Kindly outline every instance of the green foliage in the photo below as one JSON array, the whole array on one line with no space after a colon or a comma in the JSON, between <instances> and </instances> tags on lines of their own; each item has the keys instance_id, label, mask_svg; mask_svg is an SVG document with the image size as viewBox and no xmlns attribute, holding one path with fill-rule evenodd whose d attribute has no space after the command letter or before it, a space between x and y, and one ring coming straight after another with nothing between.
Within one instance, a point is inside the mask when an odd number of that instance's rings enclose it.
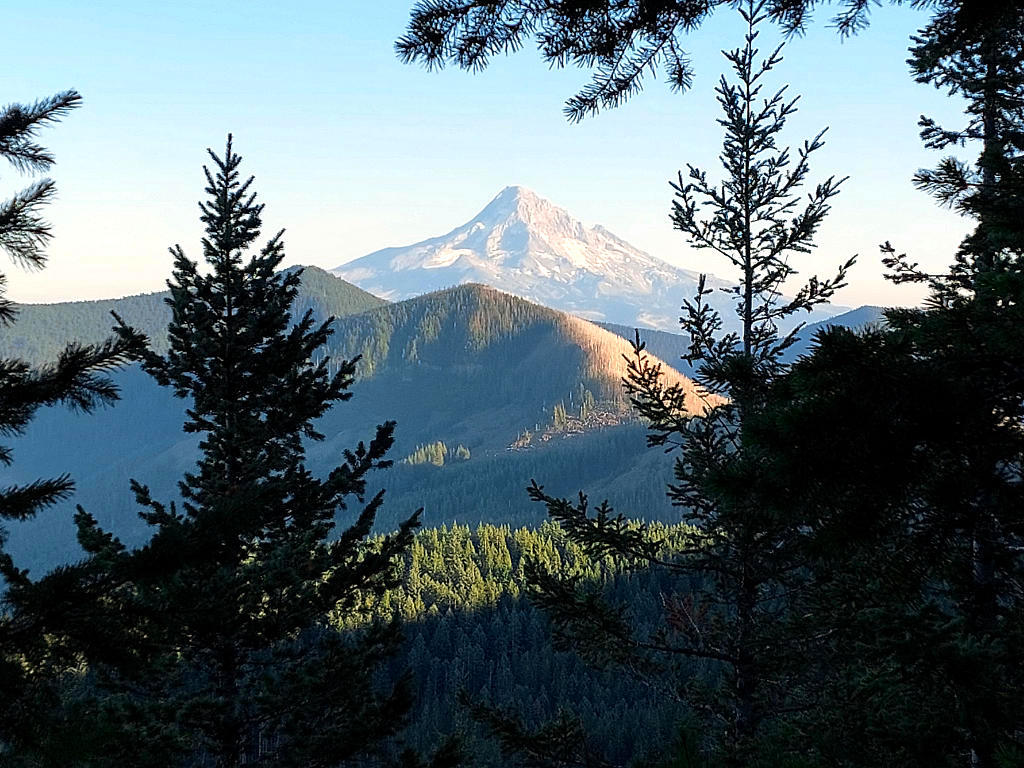
<instances>
[{"instance_id":1,"label":"green foliage","mask_svg":"<svg viewBox=\"0 0 1024 768\"><path fill-rule=\"evenodd\" d=\"M35 141L40 129L58 122L82 102L78 91L68 90L28 105L12 103L0 109L0 156L19 172L36 174L48 171L54 163L54 158L46 148ZM56 190L54 182L45 177L0 203L0 246L16 264L32 268L42 268L46 260L43 249L52 237L50 226L41 216L39 209L52 200ZM8 326L13 317L11 301L4 299L0 306L0 320Z\"/></svg>"},{"instance_id":2,"label":"green foliage","mask_svg":"<svg viewBox=\"0 0 1024 768\"><path fill-rule=\"evenodd\" d=\"M447 445L441 441L438 441L428 444L417 446L416 450L401 461L405 464L414 465L429 463L439 467L444 465L445 459L449 453Z\"/></svg>"},{"instance_id":3,"label":"green foliage","mask_svg":"<svg viewBox=\"0 0 1024 768\"><path fill-rule=\"evenodd\" d=\"M45 612L29 616L11 616L16 594L33 586L25 569L19 568L4 548L8 532L0 525L0 572L5 580L4 611L0 619L0 758L31 759L68 723L67 713L61 709L58 692L72 652L60 640L71 619L51 604ZM7 438L23 435L41 408L58 404L86 413L117 400L118 390L105 373L131 360L138 340L130 336L87 345L60 340L46 361L27 361L14 357L0 358L0 433ZM40 129L56 122L81 103L81 96L71 89L29 105L11 104L0 109L0 155L18 171L35 174L50 170L55 158L35 140ZM53 235L39 211L55 195L55 182L45 177L0 203L0 246L18 266L42 268L46 260L43 249ZM6 485L0 489L0 522L25 521L69 496L75 488L69 474ZM6 280L0 273L0 326L8 337L18 314L12 302L4 296ZM10 467L14 459L11 447L0 447L0 466ZM103 337L109 334L110 319Z\"/></svg>"},{"instance_id":4,"label":"green foliage","mask_svg":"<svg viewBox=\"0 0 1024 768\"><path fill-rule=\"evenodd\" d=\"M809 647L807 637L789 638L780 632L793 596L800 593L804 570L796 530L780 512L779 500L760 489L771 484L762 454L743 439L745 420L764 406L765 391L785 367L783 355L795 342L798 329L780 338L779 321L829 299L843 284L851 259L830 279L810 278L791 300L783 300L778 288L795 273L791 257L808 252L841 182L829 177L801 201L797 194L809 174L809 156L821 147L821 132L793 155L777 142L796 105L781 89L763 94L768 73L781 61L780 48L759 59L756 27L769 14L766 2L748 2L739 8L748 28L744 47L724 53L734 72L733 82L723 75L716 90L725 131L721 161L726 177L716 185L694 166L674 184L673 223L696 246L726 259L739 276L734 300L742 331L722 334L723 317L705 300L709 293L702 275L697 296L684 304L682 324L691 339L686 362L696 366L695 380L709 393L729 398L705 401L705 411L695 411L679 383L666 383L662 367L646 355L638 333L624 386L636 410L649 424L648 444L678 451L668 495L686 522L704 532L674 560L664 552L664 543L646 527L637 527L605 502L592 509L584 493L575 500L559 498L535 484L529 494L591 554L643 563L703 588L666 601L659 625L639 627L621 608L540 566L533 571L539 600L561 632L586 659L673 682L684 705L675 709L678 718L695 718L707 729L702 754L726 765L751 765L785 723L785 713L804 703L786 656L789 646Z\"/></svg>"},{"instance_id":5,"label":"green foliage","mask_svg":"<svg viewBox=\"0 0 1024 768\"><path fill-rule=\"evenodd\" d=\"M409 546L418 516L405 519L394 533L372 542L368 540L384 492L366 498L366 474L390 464L384 457L392 442L393 422L380 426L370 441L344 453L344 462L321 480L306 470L306 442L322 440L313 423L335 403L349 399L356 360L342 361L331 374L327 358L314 358L330 336L331 318L316 323L310 310L293 323L290 314L301 282L298 271L277 271L284 254L280 232L254 255L246 255L260 233L262 207L250 190L252 179L241 180L230 136L223 158L210 153L215 169L206 171L208 199L199 205L207 233L203 241L204 271L177 246L168 302L172 313L167 354L143 349L143 369L159 383L190 402L184 431L201 435L200 460L180 483L181 507L156 500L144 484L131 483L142 519L154 529L146 546L129 550L80 508L76 521L86 561L14 592L14 605L28 617L52 610L46 603L59 595L110 635L109 646L124 649L127 660L114 658L94 641L79 648L96 676L94 698L137 713L141 726L167 734L184 762L220 765L330 766L376 751L379 742L397 732L409 701L405 684L380 687L372 675L398 642L395 627L376 623L355 634L343 635L330 626L329 616L354 612L369 597L396 585L395 561ZM155 760L165 745L130 738L133 728L122 734L120 757L130 765ZM355 499L362 505L336 535L335 516ZM136 332L121 324L122 337L135 340ZM100 723L112 722L98 707Z\"/></svg>"},{"instance_id":6,"label":"green foliage","mask_svg":"<svg viewBox=\"0 0 1024 768\"><path fill-rule=\"evenodd\" d=\"M785 489L786 509L801 537L809 578L799 613L805 628L825 639L805 680L817 704L796 721L808 750L824 764L993 767L1019 751L1024 714L1019 695L1024 654L1021 538L1024 390L1020 379L1024 296L1024 231L1020 226L1024 80L1021 76L1024 12L1018 3L995 3L975 10L985 23L963 25L966 12L947 7L916 39L912 62L917 78L966 97L968 122L961 130L947 130L925 117L920 124L926 145L940 150L972 141L980 150L973 166L949 159L915 177L918 185L977 222L947 274L926 274L887 243L883 248L895 282L920 282L932 289L925 309L888 311L888 328L859 335L836 329L818 335L815 352L774 383L763 412L745 423L747 442L759 444L778 490Z\"/></svg>"},{"instance_id":7,"label":"green foliage","mask_svg":"<svg viewBox=\"0 0 1024 768\"><path fill-rule=\"evenodd\" d=\"M594 410L596 405L596 400L593 394L589 389L581 388L580 409L580 419L585 421Z\"/></svg>"},{"instance_id":8,"label":"green foliage","mask_svg":"<svg viewBox=\"0 0 1024 768\"><path fill-rule=\"evenodd\" d=\"M1024 225L1019 214L1024 201L1024 136L1021 132L1020 94L1024 91L1024 8L1019 3L995 3L982 21L976 20L965 28L961 15L953 8L944 9L915 39L910 63L918 82L927 83L967 100L967 124L957 129L944 128L931 118L921 117L921 137L928 148L943 150L975 141L981 145L977 161L972 167L951 156L943 159L936 169L919 171L914 180L916 186L930 193L941 203L977 220L976 230L964 240L951 275L960 283L969 279L978 259L985 270L995 267L994 254L1007 249L1018 249L1024 240Z\"/></svg>"},{"instance_id":9,"label":"green foliage","mask_svg":"<svg viewBox=\"0 0 1024 768\"><path fill-rule=\"evenodd\" d=\"M385 532L401 521L398 515L387 510L422 505L424 524L433 528L456 521L472 525L481 522L514 526L539 525L546 515L523 494L524 478L544 477L551 493L574 493L582 482L596 494L612 500L618 508L633 516L656 521L677 520L677 514L664 494L664 485L671 477L671 471L657 453L643 451L644 432L641 425L634 424L581 435L565 440L553 440L531 449L478 452L474 447L470 461L452 461L450 451L442 472L430 464L411 465L400 462L381 479L388 489L389 504L378 516L378 529Z\"/></svg>"},{"instance_id":10,"label":"green foliage","mask_svg":"<svg viewBox=\"0 0 1024 768\"><path fill-rule=\"evenodd\" d=\"M552 424L555 429L560 429L566 426L568 418L563 401L560 401L554 405L552 413Z\"/></svg>"},{"instance_id":11,"label":"green foliage","mask_svg":"<svg viewBox=\"0 0 1024 768\"><path fill-rule=\"evenodd\" d=\"M454 451L450 450L447 444L441 441L435 442L418 446L411 454L402 460L402 464L411 465L430 464L440 467L445 465L445 461L450 457L458 461L467 461L470 457L470 450L460 443Z\"/></svg>"},{"instance_id":12,"label":"green foliage","mask_svg":"<svg viewBox=\"0 0 1024 768\"><path fill-rule=\"evenodd\" d=\"M1023 716L1018 697L1024 640L1020 632L1019 559L1020 485L995 469L1024 456L1021 434L994 407L1007 389L978 392L979 374L993 384L1006 359L1006 347L990 358L996 327L987 323L970 353L958 346L967 328L945 324L954 318L945 312L923 320L913 335L904 329L855 335L839 328L818 337L818 349L775 384L771 406L748 424L747 440L760 446L777 489L785 489L786 510L802 533L810 577L801 602L802 629L827 639L804 670L817 705L802 714L803 743L819 753L823 762L864 766L989 764L996 750L1014 747ZM953 339L958 343L955 354L937 353L935 343L946 349ZM992 536L987 521L994 519L998 535ZM928 339L928 326L942 337Z\"/></svg>"},{"instance_id":13,"label":"green foliage","mask_svg":"<svg viewBox=\"0 0 1024 768\"><path fill-rule=\"evenodd\" d=\"M420 531L403 561L402 585L369 605L371 614L381 617L403 616L405 641L392 666L392 675L410 669L415 699L405 737L422 752L432 748L441 734L462 730L475 766L508 765L500 747L470 717L483 705L496 706L530 729L544 724L562 708L572 708L593 738L592 747L624 764L647 753L672 732L674 715L663 706L664 691L657 685L641 683L612 669L594 671L553 641L543 613L527 599L529 561L542 561L547 568L607 593L609 598L627 604L632 614L645 623L655 621L670 583L658 571L625 569L612 558L590 558L556 526L547 521L536 529L482 524L472 528L460 524ZM672 552L684 546L691 532L683 526L655 526L658 534L669 541ZM344 626L355 627L358 620L351 619Z\"/></svg>"},{"instance_id":14,"label":"green foliage","mask_svg":"<svg viewBox=\"0 0 1024 768\"><path fill-rule=\"evenodd\" d=\"M40 363L55 358L67 340L88 344L98 343L111 332L111 312L116 312L127 324L150 338L153 349L163 355L169 348L166 330L172 314L166 302L168 291L106 300L70 302L53 305L22 305L18 307L19 323L0 339L0 354L17 356L31 363ZM323 322L327 317L355 314L386 305L383 301L316 267L306 267L301 270L301 283L293 309L293 316L300 317L308 310L312 310L314 321Z\"/></svg>"}]
</instances>

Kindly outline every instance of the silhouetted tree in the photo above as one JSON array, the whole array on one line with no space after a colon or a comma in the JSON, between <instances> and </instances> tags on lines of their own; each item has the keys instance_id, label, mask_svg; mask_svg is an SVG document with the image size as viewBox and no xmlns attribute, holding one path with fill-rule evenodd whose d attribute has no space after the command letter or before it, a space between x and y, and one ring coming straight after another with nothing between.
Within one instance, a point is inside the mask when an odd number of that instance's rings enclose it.
<instances>
[{"instance_id":1,"label":"silhouetted tree","mask_svg":"<svg viewBox=\"0 0 1024 768\"><path fill-rule=\"evenodd\" d=\"M733 0L707 0L703 2L681 2L677 0L420 0L414 5L406 34L396 42L396 51L404 62L420 62L431 68L451 63L474 72L485 68L493 56L515 52L533 37L546 62L559 68L570 64L594 70L592 81L566 103L565 114L574 121L620 104L641 89L644 77L662 72L672 90L683 91L691 87L693 71L684 40L695 31L720 7L735 7ZM960 0L891 0L895 4L907 3L916 7L935 8L952 20L959 31L969 35L986 26L1005 9L1020 9L1022 0L992 0L983 3ZM765 13L789 35L803 32L820 0L773 0L765 5ZM868 0L839 0L832 23L844 37L866 26L873 3Z\"/></svg>"},{"instance_id":2,"label":"silhouetted tree","mask_svg":"<svg viewBox=\"0 0 1024 768\"><path fill-rule=\"evenodd\" d=\"M0 360L0 391L3 397L0 407L0 433L10 436L23 434L38 408L59 403L87 411L116 399L116 389L108 379L98 374L126 361L125 344L112 341L101 346L67 345L55 363L35 369L16 359ZM75 91L67 91L29 105L11 104L0 110L0 156L21 172L38 173L49 170L55 158L35 140L41 128L58 121L81 102L81 96ZM44 247L52 237L51 226L40 216L40 208L53 199L57 188L51 179L44 177L0 204L0 246L17 265L40 270L45 264ZM63 477L4 488L0 495L0 519L23 520L69 495L73 488L70 477ZM0 325L9 326L15 321L17 312L13 302L4 295L6 279L0 274ZM6 555L0 555L5 577L16 580L21 578ZM12 460L10 449L0 449L0 462L8 466Z\"/></svg>"},{"instance_id":3,"label":"silhouetted tree","mask_svg":"<svg viewBox=\"0 0 1024 768\"><path fill-rule=\"evenodd\" d=\"M63 671L62 652L51 633L56 632L63 618L51 613L53 623L10 616L10 591L5 597L5 610L0 619L0 754L17 755L47 737L57 699L57 676ZM0 434L9 437L24 435L38 409L59 404L85 413L117 399L117 388L103 373L131 359L131 343L125 339L113 339L98 345L67 344L53 363L34 367L19 359L0 359ZM36 140L40 129L55 123L80 104L81 96L71 89L29 105L12 104L0 109L0 155L21 173L39 174L52 168L54 156ZM42 218L40 209L54 198L56 187L50 178L39 179L0 204L0 246L18 266L40 270L46 263L44 248L53 236L50 225ZM0 521L23 521L69 496L75 487L68 475L0 488ZM31 583L27 572L18 568L2 547L7 534L0 526L0 571L12 593ZM14 303L4 295L6 278L0 273L0 328L15 323L17 312ZM11 448L0 446L0 464L10 466L14 458Z\"/></svg>"},{"instance_id":4,"label":"silhouetted tree","mask_svg":"<svg viewBox=\"0 0 1024 768\"><path fill-rule=\"evenodd\" d=\"M593 657L650 669L651 681L669 681L669 691L705 716L711 745L729 764L748 765L767 759L765 735L773 736L782 712L800 703L784 663L791 640L779 630L802 573L797 533L777 506L778 499L758 492L767 482L762 455L743 440L744 420L761 409L771 382L784 371L782 356L801 328L780 337L777 322L825 301L843 284L852 258L829 280L811 279L790 298L782 297L782 285L795 273L790 256L811 251L815 233L842 181L827 178L802 202L797 195L809 172L809 156L823 145L819 134L794 155L776 143L797 102L781 90L765 93L767 75L781 60L781 48L758 61L756 25L766 19L767 2L750 2L740 11L749 28L743 48L725 53L735 74L734 82L723 76L717 89L725 135L721 160L727 177L717 186L697 167L678 177L672 219L695 246L724 257L739 274L735 297L741 332L722 333L723 319L705 300L710 291L701 277L698 296L684 305L683 327L691 339L688 358L707 397L705 410L698 414L688 407L681 387L663 383L661 368L647 357L638 335L625 386L637 411L649 422L649 444L679 451L669 495L685 521L702 532L682 558L662 558L659 541L603 504L591 516L585 497L576 502L551 497L535 484L529 491L567 531L567 535L597 556L621 557L634 564L667 569L680 577L680 593L666 598L666 620L653 632L633 628L625 608L607 605L575 583L536 570L539 599L567 640ZM687 660L685 671L666 674L680 658Z\"/></svg>"},{"instance_id":5,"label":"silhouetted tree","mask_svg":"<svg viewBox=\"0 0 1024 768\"><path fill-rule=\"evenodd\" d=\"M397 628L373 623L347 636L333 628L338 618L360 613L369 598L397 584L396 558L408 548L419 513L405 520L396 533L371 541L369 537L384 491L366 498L366 473L389 464L384 455L392 444L393 422L380 425L371 441L343 454L343 462L322 480L305 467L305 440L322 440L313 423L334 404L348 399L358 359L340 362L332 376L321 350L330 335L332 318L316 324L308 311L294 323L289 311L300 283L300 270L278 271L284 253L280 232L253 255L245 256L260 235L262 206L238 171L240 161L229 136L225 152L206 172L208 200L200 203L205 271L177 246L168 302L172 311L167 355L143 351L143 368L158 382L189 402L184 431L200 435L201 460L179 483L180 507L153 499L145 485L132 481L142 518L155 529L150 543L138 550L127 550L79 509L79 536L94 568L115 587L105 598L138 622L124 629L144 649L142 669L96 669L122 711L142 711L148 727L174 731L186 757L207 765L332 766L368 754L399 729L409 701L405 682L379 690L373 672L396 645ZM335 534L335 516L348 510L354 500L362 506L346 526Z\"/></svg>"},{"instance_id":6,"label":"silhouetted tree","mask_svg":"<svg viewBox=\"0 0 1024 768\"><path fill-rule=\"evenodd\" d=\"M987 24L962 30L953 11L941 15L917 36L911 63L919 79L967 98L967 126L953 131L922 117L922 138L936 150L971 143L979 148L978 160L970 165L951 158L917 175L916 184L978 223L961 245L949 273L927 274L887 243L883 248L894 281L925 283L931 291L924 309L888 311L888 329L859 337L837 329L819 338L817 351L779 385L775 416L756 438L775 462L774 473L787 488L814 557L816 617L831 635L828 719L807 725L829 761L841 756L863 765L934 765L940 763L986 768L1021 759L1024 712L1019 703L1024 642L1020 628L1024 609L1020 472L1024 462L1024 376L1021 305L1024 298L1024 112L1024 11L1010 4L990 13Z\"/></svg>"}]
</instances>

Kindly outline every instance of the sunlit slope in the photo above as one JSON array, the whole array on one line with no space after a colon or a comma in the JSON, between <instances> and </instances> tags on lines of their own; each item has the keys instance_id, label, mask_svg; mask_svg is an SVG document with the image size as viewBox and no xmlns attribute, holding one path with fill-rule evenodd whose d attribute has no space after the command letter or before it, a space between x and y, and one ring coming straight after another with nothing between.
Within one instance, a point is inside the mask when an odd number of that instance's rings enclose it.
<instances>
[{"instance_id":1,"label":"sunlit slope","mask_svg":"<svg viewBox=\"0 0 1024 768\"><path fill-rule=\"evenodd\" d=\"M338 464L344 450L372 436L375 425L390 419L398 421L393 469L374 477L399 503L383 512L384 525L425 504L429 522L479 520L526 521L543 512L529 505L523 490L532 477L569 493L588 486L638 515L662 517L671 512L663 491L670 464L661 453L645 451L642 426L634 422L619 383L631 350L628 342L590 323L486 287L467 285L337 318L328 351L334 361L362 355L353 399L332 409L317 425L327 439L309 446L311 470L324 473ZM181 432L185 405L134 367L117 375L124 399L113 408L88 416L51 408L41 413L26 437L16 441L12 483L69 472L79 485L75 498L11 533L11 547L30 565L50 565L75 555L71 515L78 502L128 542L138 542L146 536L128 487L132 478L150 486L156 499L175 499L177 481L197 460L197 437ZM399 461L421 445L438 442L468 451L470 459L442 467L410 466ZM690 382L666 365L666 377L687 389L694 410L702 406Z\"/></svg>"},{"instance_id":2,"label":"sunlit slope","mask_svg":"<svg viewBox=\"0 0 1024 768\"><path fill-rule=\"evenodd\" d=\"M332 355L343 359L361 354L359 378L365 381L391 378L391 384L414 380L425 386L424 394L435 389L430 383L438 381L443 391L450 394L453 386L482 406L502 407L509 400L543 407L574 399L580 387L590 391L598 401L624 405L621 382L632 348L625 339L582 319L482 285L462 285L338 320L330 345ZM667 382L681 385L689 395L688 405L697 411L703 408L692 382L668 366L664 367Z\"/></svg>"}]
</instances>

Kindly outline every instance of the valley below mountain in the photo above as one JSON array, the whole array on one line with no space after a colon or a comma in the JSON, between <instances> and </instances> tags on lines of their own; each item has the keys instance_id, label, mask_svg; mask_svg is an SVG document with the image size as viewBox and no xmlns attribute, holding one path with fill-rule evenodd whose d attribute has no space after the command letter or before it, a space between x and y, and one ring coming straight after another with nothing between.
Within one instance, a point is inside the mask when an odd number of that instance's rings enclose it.
<instances>
[{"instance_id":1,"label":"valley below mountain","mask_svg":"<svg viewBox=\"0 0 1024 768\"><path fill-rule=\"evenodd\" d=\"M319 322L336 316L326 352L334 362L360 356L352 401L336 405L317 425L326 438L308 447L311 470L324 473L339 463L343 449L371 437L377 423L397 421L394 466L372 478L388 495L377 524L385 531L422 506L425 525L483 522L520 525L543 521L544 510L527 499L524 486L533 478L562 496L585 490L598 502L606 499L626 515L666 521L677 517L664 494L672 463L659 451L645 448L645 427L634 417L620 387L627 357L632 356L633 326L593 323L486 286L468 283L391 304L316 267L305 267L293 318L308 310ZM14 483L69 472L78 486L73 498L30 521L10 526L9 548L18 561L37 571L77 557L71 513L79 503L129 544L139 544L147 534L128 486L133 478L150 486L156 499L176 499L177 481L199 456L196 438L181 431L186 405L135 366L113 373L123 398L116 406L88 416L53 407L42 411L26 437L13 441L16 460L8 472ZM157 351L166 350L166 292L108 300L19 307L19 320L0 341L0 354L42 364L55 358L66 341L98 342L111 332L113 311L148 336ZM677 334L645 329L641 334L649 353L663 361L666 379L685 388L691 409L704 407L684 359L688 340ZM880 316L872 307L827 322L861 325ZM803 336L809 340L817 326L809 326ZM433 457L413 462L414 455Z\"/></svg>"}]
</instances>

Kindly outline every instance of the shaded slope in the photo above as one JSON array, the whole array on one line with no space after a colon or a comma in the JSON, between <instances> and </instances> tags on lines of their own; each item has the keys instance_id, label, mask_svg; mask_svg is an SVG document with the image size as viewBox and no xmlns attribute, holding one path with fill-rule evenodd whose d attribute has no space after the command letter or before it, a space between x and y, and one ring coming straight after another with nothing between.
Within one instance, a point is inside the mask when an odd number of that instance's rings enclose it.
<instances>
[{"instance_id":1,"label":"shaded slope","mask_svg":"<svg viewBox=\"0 0 1024 768\"><path fill-rule=\"evenodd\" d=\"M55 359L68 340L95 344L108 336L114 323L110 311L115 311L130 325L148 335L158 352L167 350L166 329L171 312L164 302L170 292L164 291L115 299L49 304L35 304L19 305L17 321L0 336L0 357L18 357L36 365ZM310 308L318 320L360 312L382 306L387 302L316 267L304 267L301 288L293 309L293 316L299 316Z\"/></svg>"}]
</instances>

